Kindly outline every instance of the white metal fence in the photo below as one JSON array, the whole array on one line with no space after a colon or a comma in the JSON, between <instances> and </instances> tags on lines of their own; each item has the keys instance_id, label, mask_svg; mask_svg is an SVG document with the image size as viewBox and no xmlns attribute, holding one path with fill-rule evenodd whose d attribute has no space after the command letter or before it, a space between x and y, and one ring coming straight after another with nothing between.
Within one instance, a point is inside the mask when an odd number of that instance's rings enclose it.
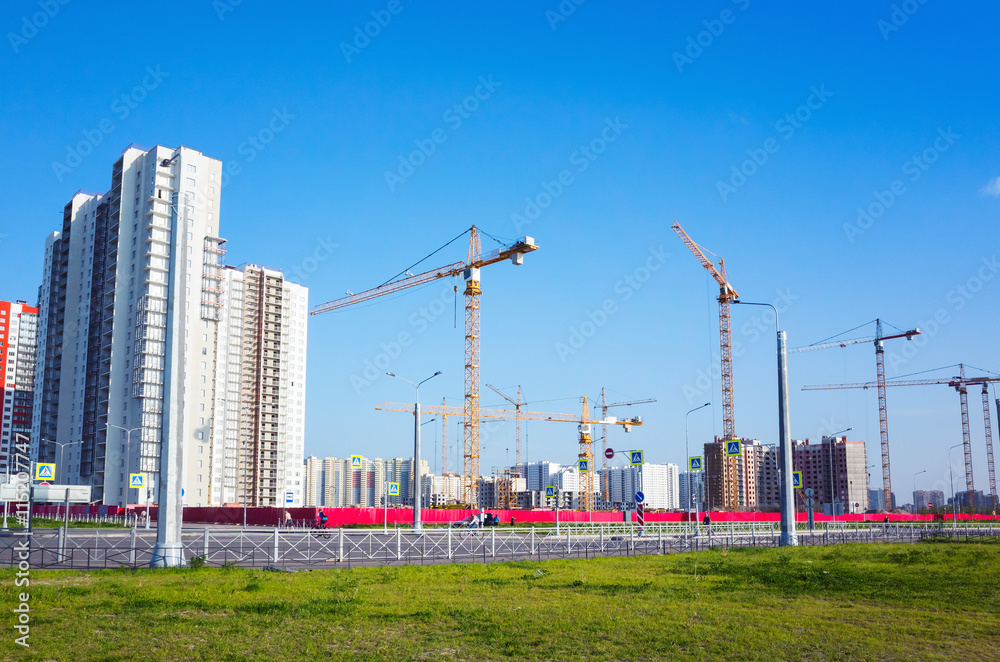
<instances>
[{"instance_id":1,"label":"white metal fence","mask_svg":"<svg viewBox=\"0 0 1000 662\"><path fill-rule=\"evenodd\" d=\"M495 527L476 529L430 528L421 531L364 529L293 530L252 528L185 528L182 536L187 560L210 566L313 568L367 565L431 564L453 562L480 562L686 552L723 547L776 547L780 537L780 527L774 523L740 522L697 526L682 524L652 524L641 528L627 524L564 525L559 528L521 528ZM148 567L156 540L156 530L120 529L44 529L32 533L28 562L34 568L81 568ZM865 542L915 542L931 537L970 539L1000 537L1000 529L990 525L952 528L938 524L887 524L859 525L852 523L798 531L799 545L820 545ZM0 566L16 565L22 560L16 547L22 537L12 532L0 536Z\"/></svg>"}]
</instances>

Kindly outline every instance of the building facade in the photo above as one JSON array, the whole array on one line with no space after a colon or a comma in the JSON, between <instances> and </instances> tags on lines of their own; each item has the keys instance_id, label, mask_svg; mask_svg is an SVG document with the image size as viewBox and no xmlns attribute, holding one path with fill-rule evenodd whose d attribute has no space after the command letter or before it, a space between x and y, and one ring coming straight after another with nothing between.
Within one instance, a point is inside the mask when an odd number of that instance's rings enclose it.
<instances>
[{"instance_id":1,"label":"building facade","mask_svg":"<svg viewBox=\"0 0 1000 662\"><path fill-rule=\"evenodd\" d=\"M802 472L802 487L813 489L815 502L822 505L822 512L829 514L861 513L868 509L867 470L866 448L864 442L849 442L846 437L823 437L820 443L816 444L809 441L793 441L793 470Z\"/></svg>"},{"instance_id":2,"label":"building facade","mask_svg":"<svg viewBox=\"0 0 1000 662\"><path fill-rule=\"evenodd\" d=\"M17 444L30 448L32 441L32 416L37 350L38 308L27 305L24 301L10 302L0 301L0 398L2 415L0 419L0 473L7 474L28 466L28 456L15 463L13 455Z\"/></svg>"},{"instance_id":3,"label":"building facade","mask_svg":"<svg viewBox=\"0 0 1000 662\"><path fill-rule=\"evenodd\" d=\"M155 503L160 482L160 461L164 440L179 444L184 505L204 506L243 502L237 479L243 477L239 449L231 443L243 422L231 409L246 404L244 382L231 383L235 347L247 339L234 333L248 313L227 310L231 281L225 267L225 241L219 234L222 163L193 149L129 145L112 167L111 185L106 193L77 192L64 207L61 227L46 239L42 285L39 292L39 328L32 424L33 456L40 461L57 461L62 446L62 467L56 468L69 483L91 485L94 499L114 505ZM292 395L281 391L298 369L282 365L285 327L275 330L273 320L260 328L265 341L259 352L267 355L267 387L280 391L256 392L263 404L252 407L258 419L254 462L246 462L255 481L247 505L278 505L289 491L302 503L302 453L285 442L294 415L281 401L299 402L304 386ZM128 487L129 473L146 474L146 491ZM304 325L300 335L285 333L304 347ZM220 409L219 400L230 402L231 391L239 390L239 397Z\"/></svg>"}]
</instances>

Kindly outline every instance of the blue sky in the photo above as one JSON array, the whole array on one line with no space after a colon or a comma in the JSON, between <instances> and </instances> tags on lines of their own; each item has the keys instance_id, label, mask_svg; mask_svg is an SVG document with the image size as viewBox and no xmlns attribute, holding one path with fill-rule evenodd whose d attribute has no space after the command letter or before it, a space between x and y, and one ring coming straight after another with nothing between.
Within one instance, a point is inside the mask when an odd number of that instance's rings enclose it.
<instances>
[{"instance_id":1,"label":"blue sky","mask_svg":"<svg viewBox=\"0 0 1000 662\"><path fill-rule=\"evenodd\" d=\"M379 284L475 224L501 240L531 234L541 247L519 267L501 263L483 270L482 380L514 392L520 383L533 410L576 412L580 395L597 396L605 386L612 401L656 397L659 402L632 409L648 423L628 436L613 430L612 447L646 449L647 461L684 461L684 412L709 399L715 406L690 416L693 447L722 432L720 382L710 377L718 350L717 287L669 228L677 218L696 241L726 259L730 280L745 300L779 302L791 346L810 344L879 317L899 327L932 330L904 357L901 340L889 342L889 378L962 362L999 372L997 254L1000 164L995 95L1000 76L994 30L1000 9L989 3L856 2L774 6L752 0L675 4L644 2L423 3L414 1L338 3L179 2L160 7L51 1L5 3L0 12L4 102L0 112L1 180L0 299L36 299L45 235L58 226L63 205L77 189L105 190L113 161L129 143L188 145L225 161L233 174L225 185L220 226L232 264L250 261L276 266L309 287L314 305ZM382 375L363 385L365 368L405 332L409 341L388 369L413 380L443 370L421 390L424 401L461 402L463 387L462 301L455 329L450 280L374 304L310 318L307 454L408 455L412 427L405 415L375 412L376 403L412 399L410 387ZM853 426L849 438L868 442L869 463L879 463L877 402L874 391L800 392L801 385L874 380L873 350L865 345L792 356L792 435L798 439ZM895 488L907 502L918 470L917 488L947 488L947 447L961 441L958 395L943 386L891 389L888 412ZM737 432L774 444L777 432L773 323L754 307L733 310ZM529 424L528 458L572 462L578 449L573 425ZM979 390L970 395L976 488L989 489ZM483 470L514 460L513 424L484 437ZM423 428L432 468L439 469L440 420ZM461 240L422 265L431 268L466 257ZM569 346L574 332L591 332L579 348ZM461 436L454 419L447 432L451 445ZM483 405L503 404L484 387Z\"/></svg>"}]
</instances>

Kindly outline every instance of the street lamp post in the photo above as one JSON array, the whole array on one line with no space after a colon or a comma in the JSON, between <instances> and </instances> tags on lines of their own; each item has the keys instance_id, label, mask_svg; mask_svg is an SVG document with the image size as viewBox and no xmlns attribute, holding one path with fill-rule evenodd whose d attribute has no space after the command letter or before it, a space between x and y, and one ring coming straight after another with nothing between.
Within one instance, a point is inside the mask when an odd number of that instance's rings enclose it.
<instances>
[{"instance_id":1,"label":"street lamp post","mask_svg":"<svg viewBox=\"0 0 1000 662\"><path fill-rule=\"evenodd\" d=\"M685 415L685 448L688 478L688 501L685 505L685 510L688 516L689 527L690 525L691 502L693 494L692 485L692 477L694 473L691 469L691 458L689 452L689 426L688 419L690 414L703 408L708 407L711 403L707 402L690 410ZM695 524L696 534L699 534L697 516L696 512ZM695 499L696 505L697 507L697 500ZM704 471L704 466L701 470Z\"/></svg>"},{"instance_id":2,"label":"street lamp post","mask_svg":"<svg viewBox=\"0 0 1000 662\"><path fill-rule=\"evenodd\" d=\"M927 472L927 470L922 470L914 474L914 480L913 495L914 507L915 511L919 509L917 502L916 495L916 478L917 476Z\"/></svg>"},{"instance_id":3,"label":"street lamp post","mask_svg":"<svg viewBox=\"0 0 1000 662\"><path fill-rule=\"evenodd\" d=\"M789 395L788 389L786 333L780 330L779 313L774 305L767 303L744 302L737 300L731 303L744 305L767 306L773 309L776 319L777 351L779 440L782 458L781 487L780 494L781 530L780 546L797 546L797 542L792 475L793 464L790 431Z\"/></svg>"},{"instance_id":4,"label":"street lamp post","mask_svg":"<svg viewBox=\"0 0 1000 662\"><path fill-rule=\"evenodd\" d=\"M948 454L949 458L949 471L950 477L949 479L953 495L952 497L953 505L953 528L957 528L957 499L956 497L953 479L953 466L951 460L951 453L953 449L963 447L965 443L959 443L949 448Z\"/></svg>"},{"instance_id":5,"label":"street lamp post","mask_svg":"<svg viewBox=\"0 0 1000 662\"><path fill-rule=\"evenodd\" d=\"M413 484L411 489L414 509L413 520L413 529L418 530L422 529L420 494L421 490L420 453L420 416L419 387L427 381L441 374L440 370L429 377L415 384L390 372L386 372L387 375L408 383L415 388L414 421L414 433Z\"/></svg>"},{"instance_id":6,"label":"street lamp post","mask_svg":"<svg viewBox=\"0 0 1000 662\"><path fill-rule=\"evenodd\" d=\"M128 492L130 488L129 474L130 472L130 459L131 437L132 432L142 429L140 427L128 428L108 423L106 427L114 428L127 433L125 467L124 475L125 477L125 486L123 507L125 508L127 516Z\"/></svg>"}]
</instances>

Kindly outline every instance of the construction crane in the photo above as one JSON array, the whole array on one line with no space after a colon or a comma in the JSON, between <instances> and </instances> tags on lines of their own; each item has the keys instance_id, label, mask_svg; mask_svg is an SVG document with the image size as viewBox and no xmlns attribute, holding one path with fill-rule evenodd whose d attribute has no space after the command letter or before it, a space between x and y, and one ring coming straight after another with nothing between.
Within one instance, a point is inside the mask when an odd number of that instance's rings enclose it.
<instances>
[{"instance_id":1,"label":"construction crane","mask_svg":"<svg viewBox=\"0 0 1000 662\"><path fill-rule=\"evenodd\" d=\"M816 344L790 349L789 353L800 352L838 347L845 347L851 345L872 342L875 348L880 427L880 434L883 482L883 493L888 501L892 495L886 397L885 387L884 350L883 344L885 340L904 338L909 341L913 336L922 334L918 328L888 336L883 335L881 321L878 317L875 321L877 333L873 336L838 341L822 342Z\"/></svg>"},{"instance_id":2,"label":"construction crane","mask_svg":"<svg viewBox=\"0 0 1000 662\"><path fill-rule=\"evenodd\" d=\"M712 276L720 286L720 293L717 300L719 304L720 352L723 404L723 431L724 441L738 439L735 428L733 371L730 310L730 304L738 299L739 295L729 282L727 278L724 261L720 256L718 270L705 255L706 250L696 244L675 219L671 227L702 265ZM734 509L738 506L737 484L738 480L738 463L727 458L725 462L725 476L727 485L725 505Z\"/></svg>"},{"instance_id":3,"label":"construction crane","mask_svg":"<svg viewBox=\"0 0 1000 662\"><path fill-rule=\"evenodd\" d=\"M522 417L516 416L516 431L515 436L516 442L515 465L517 476L523 476L522 436ZM521 386L518 386L517 401L512 399L504 393L495 387L487 383L487 387L515 406L515 412L518 414L527 403L523 400Z\"/></svg>"},{"instance_id":4,"label":"construction crane","mask_svg":"<svg viewBox=\"0 0 1000 662\"><path fill-rule=\"evenodd\" d=\"M601 486L602 498L605 503L610 502L609 482L607 477L609 468L609 459L606 454L608 447L608 426L605 422L602 426L602 452L603 456L602 471L602 484ZM607 404L605 388L602 388L601 395L601 406L602 414L601 419L606 421L608 414L608 409L618 407L652 403L658 402L656 399L645 399Z\"/></svg>"},{"instance_id":5,"label":"construction crane","mask_svg":"<svg viewBox=\"0 0 1000 662\"><path fill-rule=\"evenodd\" d=\"M992 433L988 410L989 406L987 384L1000 381L1000 377L966 377L964 364L958 364L960 375L949 378L905 380L885 382L880 388L896 386L935 385L946 385L955 389L960 394L960 400L966 480L967 499L971 500L974 494L973 466L968 404L968 389L970 385L982 384L985 420L990 487L992 498L997 500L997 492L993 460ZM803 390L855 389L867 389L877 385L876 382L827 385L811 385L803 387ZM890 498L887 492L886 501Z\"/></svg>"},{"instance_id":6,"label":"construction crane","mask_svg":"<svg viewBox=\"0 0 1000 662\"><path fill-rule=\"evenodd\" d=\"M631 432L632 426L641 426L643 422L640 416L620 420L616 417L607 417L601 420L591 420L589 410L588 400L585 395L582 399L583 405L582 412L578 417L571 414L498 409L480 409L480 415L484 418L560 422L578 424L580 450L578 459L587 461L588 470L580 475L580 509L586 511L593 510L593 479L594 471L591 429L594 424L621 425L626 432ZM376 410L408 413L413 414L413 404L385 402L377 406ZM421 405L421 411L428 414L453 415L460 413L459 408L447 406Z\"/></svg>"},{"instance_id":7,"label":"construction crane","mask_svg":"<svg viewBox=\"0 0 1000 662\"><path fill-rule=\"evenodd\" d=\"M442 414L442 466L442 476L447 472L447 443L448 421L448 414ZM442 398L442 405L446 405L446 398Z\"/></svg>"},{"instance_id":8,"label":"construction crane","mask_svg":"<svg viewBox=\"0 0 1000 662\"><path fill-rule=\"evenodd\" d=\"M464 420L463 444L464 448L463 500L470 504L476 501L474 478L479 473L480 371L480 299L482 292L480 281L480 268L509 259L515 265L522 265L525 254L539 249L532 237L523 237L511 245L483 253L481 244L480 232L475 225L468 232L470 237L466 262L458 262L411 276L409 270L382 285L355 294L348 291L348 296L314 307L310 314L315 315L339 309L448 277L462 276L465 281L465 395L462 413Z\"/></svg>"}]
</instances>

